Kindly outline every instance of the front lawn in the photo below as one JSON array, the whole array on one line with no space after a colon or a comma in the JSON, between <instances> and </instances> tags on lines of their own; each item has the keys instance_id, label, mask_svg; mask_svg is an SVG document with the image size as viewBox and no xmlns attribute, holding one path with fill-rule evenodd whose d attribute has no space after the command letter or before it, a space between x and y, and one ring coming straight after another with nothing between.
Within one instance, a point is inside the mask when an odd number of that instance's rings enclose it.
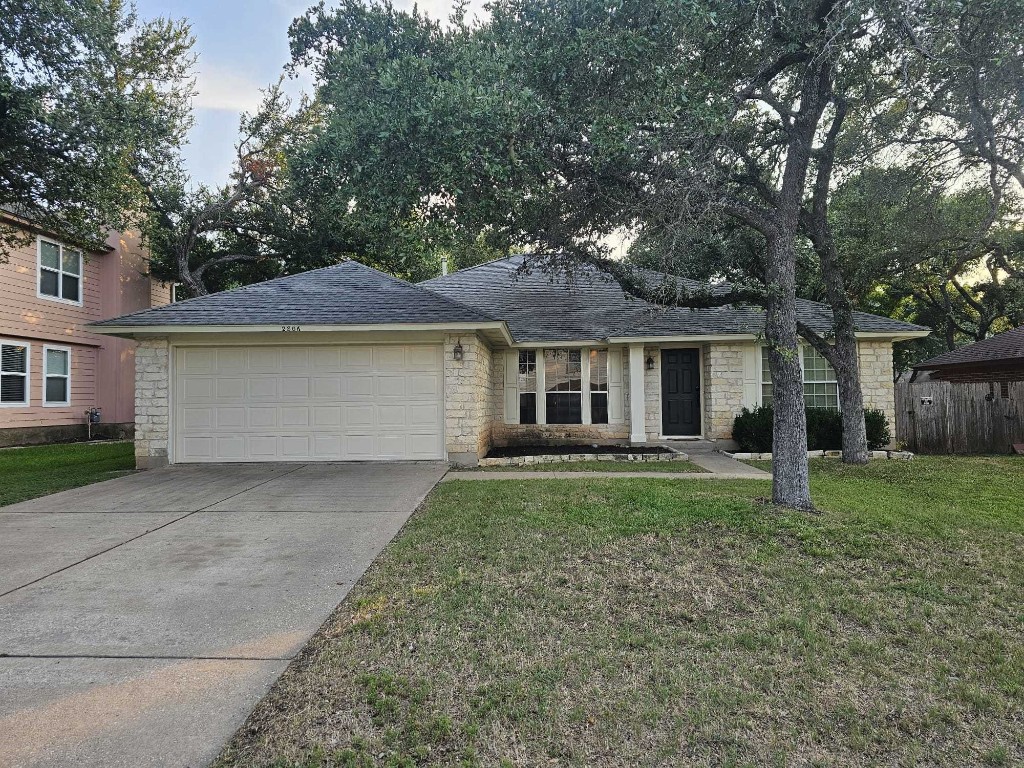
<instances>
[{"instance_id":1,"label":"front lawn","mask_svg":"<svg viewBox=\"0 0 1024 768\"><path fill-rule=\"evenodd\" d=\"M134 468L134 451L132 442L113 442L48 445L0 450L0 507L44 495L116 477Z\"/></svg>"},{"instance_id":2,"label":"front lawn","mask_svg":"<svg viewBox=\"0 0 1024 768\"><path fill-rule=\"evenodd\" d=\"M690 765L776 766L1015 765L1024 757L1024 460L1005 458L918 458L911 462L879 461L858 469L816 462L812 481L821 516L782 512L761 504L770 489L766 481L683 483L662 479L603 479L442 483L238 732L217 764L225 766L569 765L573 766Z\"/></svg>"},{"instance_id":3,"label":"front lawn","mask_svg":"<svg viewBox=\"0 0 1024 768\"><path fill-rule=\"evenodd\" d=\"M472 468L473 471L526 471L549 472L649 472L708 472L690 461L654 461L650 462L628 461L584 461L558 462L517 466L495 466Z\"/></svg>"}]
</instances>

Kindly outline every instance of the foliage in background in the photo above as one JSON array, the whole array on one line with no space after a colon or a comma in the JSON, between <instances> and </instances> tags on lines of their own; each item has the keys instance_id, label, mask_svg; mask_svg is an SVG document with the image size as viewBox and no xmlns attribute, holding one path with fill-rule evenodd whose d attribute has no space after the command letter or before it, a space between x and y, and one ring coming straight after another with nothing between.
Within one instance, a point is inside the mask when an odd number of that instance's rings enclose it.
<instances>
[{"instance_id":1,"label":"foliage in background","mask_svg":"<svg viewBox=\"0 0 1024 768\"><path fill-rule=\"evenodd\" d=\"M191 123L189 101L193 93L191 71L193 39L188 24L162 19L141 22L130 5L120 0L99 0L71 3L62 0L0 1L0 208L79 244L103 243L109 227L124 229L136 226L145 201L133 170L161 164L179 148ZM20 240L10 228L0 229L0 259Z\"/></svg>"}]
</instances>

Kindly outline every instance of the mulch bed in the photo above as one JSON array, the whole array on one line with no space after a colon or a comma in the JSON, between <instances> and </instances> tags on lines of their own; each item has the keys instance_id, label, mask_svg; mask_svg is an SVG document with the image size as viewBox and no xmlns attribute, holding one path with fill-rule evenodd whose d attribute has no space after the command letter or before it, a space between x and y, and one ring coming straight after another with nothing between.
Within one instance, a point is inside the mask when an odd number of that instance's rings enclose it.
<instances>
[{"instance_id":1,"label":"mulch bed","mask_svg":"<svg viewBox=\"0 0 1024 768\"><path fill-rule=\"evenodd\" d=\"M645 454L651 454L674 453L670 449L660 446L595 445L591 444L574 444L570 445L522 445L492 448L484 458L504 458L543 455L600 454L620 454L624 453Z\"/></svg>"}]
</instances>

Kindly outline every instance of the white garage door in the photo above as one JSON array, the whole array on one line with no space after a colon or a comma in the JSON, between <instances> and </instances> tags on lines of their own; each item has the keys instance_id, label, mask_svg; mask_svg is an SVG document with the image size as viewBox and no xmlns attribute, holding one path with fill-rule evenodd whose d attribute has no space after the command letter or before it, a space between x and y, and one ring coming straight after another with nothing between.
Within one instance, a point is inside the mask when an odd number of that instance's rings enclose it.
<instances>
[{"instance_id":1,"label":"white garage door","mask_svg":"<svg viewBox=\"0 0 1024 768\"><path fill-rule=\"evenodd\" d=\"M443 359L440 345L371 345L362 346L296 346L186 347L176 348L174 384L174 462L378 460L383 459L443 459Z\"/></svg>"}]
</instances>

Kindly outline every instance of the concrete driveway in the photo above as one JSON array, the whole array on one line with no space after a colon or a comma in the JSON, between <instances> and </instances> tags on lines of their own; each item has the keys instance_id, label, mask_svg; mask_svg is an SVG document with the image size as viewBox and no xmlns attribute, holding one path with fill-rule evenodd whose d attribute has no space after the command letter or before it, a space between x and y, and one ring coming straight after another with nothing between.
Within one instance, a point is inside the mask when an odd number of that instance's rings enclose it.
<instances>
[{"instance_id":1,"label":"concrete driveway","mask_svg":"<svg viewBox=\"0 0 1024 768\"><path fill-rule=\"evenodd\" d=\"M258 464L177 466L133 475L0 509L0 766L202 766L209 762L277 677L399 529L447 468L441 463L372 464Z\"/></svg>"}]
</instances>

